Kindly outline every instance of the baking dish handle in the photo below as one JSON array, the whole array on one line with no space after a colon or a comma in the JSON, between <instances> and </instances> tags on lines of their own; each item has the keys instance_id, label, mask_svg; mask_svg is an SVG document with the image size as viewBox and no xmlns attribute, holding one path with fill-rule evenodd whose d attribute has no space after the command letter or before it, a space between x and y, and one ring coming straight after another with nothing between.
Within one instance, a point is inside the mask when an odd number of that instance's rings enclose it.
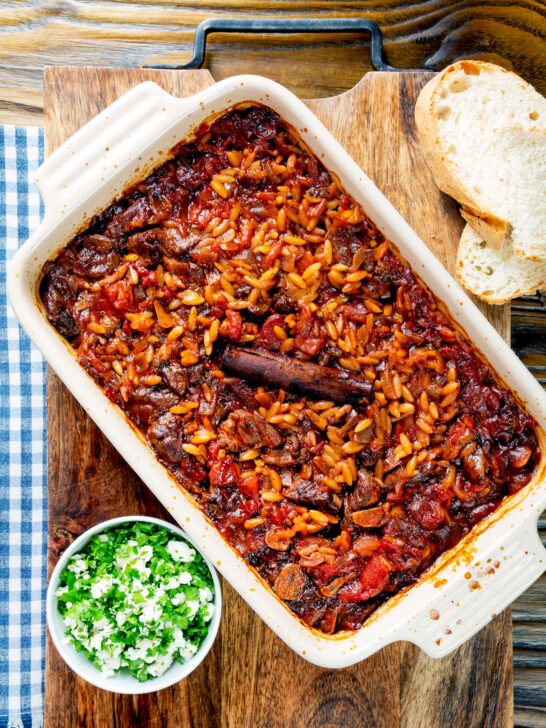
<instances>
[{"instance_id":1,"label":"baking dish handle","mask_svg":"<svg viewBox=\"0 0 546 728\"><path fill-rule=\"evenodd\" d=\"M144 82L131 89L80 129L47 158L37 171L35 181L44 201L46 215L63 215L83 201L91 188L95 187L97 180L105 181L116 175L125 164L139 154L141 150L183 114L192 102L190 98L182 99L173 97L153 82Z\"/></svg>"},{"instance_id":2,"label":"baking dish handle","mask_svg":"<svg viewBox=\"0 0 546 728\"><path fill-rule=\"evenodd\" d=\"M527 514L524 521L517 523L523 513L516 507L483 533L484 546L476 544L477 560L464 553L445 568L453 571L443 580L441 571L435 579L433 575L428 585L432 598L426 601L426 606L419 609L402 639L406 639L417 645L433 658L445 656L461 645L507 607L537 579L546 569L546 551L541 542L537 528L537 517L546 505L543 492L536 510Z\"/></svg>"}]
</instances>

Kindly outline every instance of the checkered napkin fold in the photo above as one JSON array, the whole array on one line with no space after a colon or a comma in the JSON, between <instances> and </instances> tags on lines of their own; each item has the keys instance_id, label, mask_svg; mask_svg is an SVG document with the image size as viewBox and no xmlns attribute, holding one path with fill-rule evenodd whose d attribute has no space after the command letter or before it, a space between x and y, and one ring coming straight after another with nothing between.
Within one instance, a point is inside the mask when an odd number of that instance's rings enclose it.
<instances>
[{"instance_id":1,"label":"checkered napkin fold","mask_svg":"<svg viewBox=\"0 0 546 728\"><path fill-rule=\"evenodd\" d=\"M10 259L38 225L42 215L40 195L31 180L43 159L43 132L41 128L0 125L0 458L0 728L37 728L43 725L43 688L45 641L45 599L46 577L47 512L45 425L45 367L42 357L20 328L6 298L6 268Z\"/></svg>"}]
</instances>

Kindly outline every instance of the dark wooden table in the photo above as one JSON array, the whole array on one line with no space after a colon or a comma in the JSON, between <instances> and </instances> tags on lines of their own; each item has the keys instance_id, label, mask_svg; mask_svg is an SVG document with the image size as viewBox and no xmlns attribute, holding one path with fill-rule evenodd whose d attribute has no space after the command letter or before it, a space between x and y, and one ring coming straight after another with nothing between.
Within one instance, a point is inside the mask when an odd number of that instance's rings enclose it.
<instances>
[{"instance_id":1,"label":"dark wooden table","mask_svg":"<svg viewBox=\"0 0 546 728\"><path fill-rule=\"evenodd\" d=\"M199 3L186 0L141 0L137 3L114 0L90 2L71 0L15 0L0 2L0 122L37 125L43 124L42 72L45 65L134 66L183 63L190 59L194 27L207 17L368 17L382 27L386 60L395 67L437 70L460 58L481 58L516 71L546 96L546 6L543 1L527 0L516 5L502 0L487 2L428 0L422 2L323 0L319 2L299 0L205 0ZM366 37L357 35L242 36L217 34L209 38L206 65L216 80L238 73L252 72L269 76L305 98L328 96L350 89L371 68ZM515 726L528 728L546 728L546 577L541 579L513 605ZM526 364L533 367L537 376L546 377L546 320L539 297L529 297L512 305L512 345ZM546 541L546 518L540 524Z\"/></svg>"}]
</instances>

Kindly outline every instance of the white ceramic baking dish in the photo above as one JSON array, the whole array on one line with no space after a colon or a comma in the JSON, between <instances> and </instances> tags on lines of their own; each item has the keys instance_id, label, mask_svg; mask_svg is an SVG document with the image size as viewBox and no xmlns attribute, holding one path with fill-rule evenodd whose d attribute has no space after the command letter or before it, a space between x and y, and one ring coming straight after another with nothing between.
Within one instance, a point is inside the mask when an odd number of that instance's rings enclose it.
<instances>
[{"instance_id":1,"label":"white ceramic baking dish","mask_svg":"<svg viewBox=\"0 0 546 728\"><path fill-rule=\"evenodd\" d=\"M77 363L70 349L44 317L37 292L43 264L52 257L97 213L128 187L166 159L173 144L188 137L201 122L241 102L260 102L272 108L299 133L302 139L340 180L345 190L357 200L447 308L542 428L546 429L546 397L542 389L484 317L420 239L306 106L283 87L261 77L241 76L225 80L188 99L173 98L153 83L142 83L120 98L53 153L38 171L36 181L45 202L45 216L40 226L13 259L8 278L9 297L19 321L61 379L131 466L217 568L270 627L295 651L317 665L339 668L358 662L393 641L406 640L416 644L436 658L453 651L522 593L546 569L546 554L537 535L537 517L546 506L546 440L541 433L542 460L534 479L478 527L457 547L443 556L418 584L388 600L357 632L326 637L300 622L221 536L189 496L180 489L121 413Z\"/></svg>"}]
</instances>

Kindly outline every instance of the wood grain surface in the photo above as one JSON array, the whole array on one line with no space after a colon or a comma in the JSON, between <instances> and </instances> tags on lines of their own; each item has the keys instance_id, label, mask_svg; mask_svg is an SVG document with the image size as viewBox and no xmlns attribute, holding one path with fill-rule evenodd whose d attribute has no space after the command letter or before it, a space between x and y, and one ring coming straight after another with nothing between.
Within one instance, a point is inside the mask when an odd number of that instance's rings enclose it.
<instances>
[{"instance_id":1,"label":"wood grain surface","mask_svg":"<svg viewBox=\"0 0 546 728\"><path fill-rule=\"evenodd\" d=\"M509 728L512 724L512 641L508 610L450 657L433 661L408 643L391 645L359 665L338 672L309 665L287 648L224 582L225 607L219 637L207 659L188 679L160 693L137 697L114 695L91 687L68 669L48 639L46 653L46 728L172 727L235 728L341 728L349 725L376 728ZM316 99L307 103L398 208L439 257L451 268L462 224L453 202L439 193L425 165L414 134L412 109L417 93L427 78L426 74L368 74L351 92L334 99ZM49 573L62 549L81 531L110 516L139 513L169 517L50 371L47 386L48 421ZM44 85L46 104L46 139L49 152L97 112L137 82L153 79L176 96L189 95L213 81L207 71L182 72L59 68L46 70ZM505 337L508 331L508 308L485 310Z\"/></svg>"},{"instance_id":2,"label":"wood grain surface","mask_svg":"<svg viewBox=\"0 0 546 728\"><path fill-rule=\"evenodd\" d=\"M439 70L460 57L481 58L513 69L546 94L546 5L540 0L524 0L516 4L505 0L418 0L410 3L399 0L321 0L202 0L140 0L136 2L113 0L0 0L0 111L5 122L41 125L43 103L41 73L45 65L59 65L136 67L152 63L185 63L191 56L194 28L200 21L209 17L367 17L382 27L386 58L395 67ZM241 72L265 74L284 84L303 97L324 97L345 91L355 85L370 66L366 35L256 36L212 35L208 44L207 66L216 80Z\"/></svg>"}]
</instances>

